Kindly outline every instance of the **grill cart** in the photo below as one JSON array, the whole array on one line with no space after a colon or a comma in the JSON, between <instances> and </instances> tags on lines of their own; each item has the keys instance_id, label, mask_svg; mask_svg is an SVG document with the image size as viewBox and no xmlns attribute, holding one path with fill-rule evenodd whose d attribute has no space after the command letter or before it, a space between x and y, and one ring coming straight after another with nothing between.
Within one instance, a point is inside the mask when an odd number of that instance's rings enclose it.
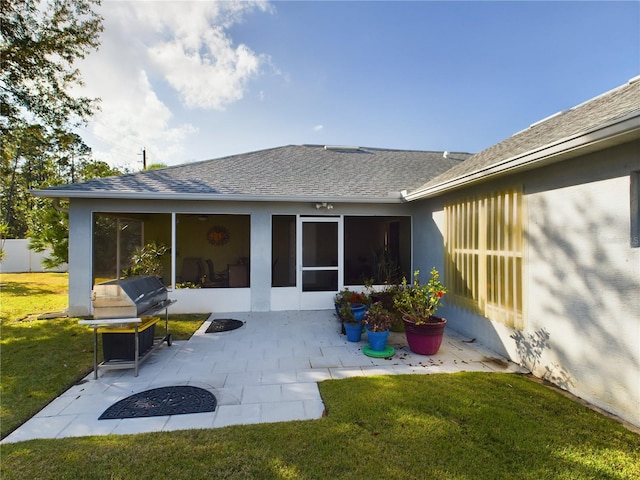
<instances>
[{"instance_id":1,"label":"grill cart","mask_svg":"<svg viewBox=\"0 0 640 480\"><path fill-rule=\"evenodd\" d=\"M165 342L170 346L172 341L168 326L168 307L177 301L168 299L167 289L159 278L154 276L135 276L111 281L95 285L92 293L93 319L79 321L79 324L86 325L94 330L94 378L98 379L98 369L121 369L134 368L137 377L140 364L158 347ZM164 336L155 337L156 324L162 320L154 314L164 311ZM104 360L98 364L98 333L102 336Z\"/></svg>"}]
</instances>

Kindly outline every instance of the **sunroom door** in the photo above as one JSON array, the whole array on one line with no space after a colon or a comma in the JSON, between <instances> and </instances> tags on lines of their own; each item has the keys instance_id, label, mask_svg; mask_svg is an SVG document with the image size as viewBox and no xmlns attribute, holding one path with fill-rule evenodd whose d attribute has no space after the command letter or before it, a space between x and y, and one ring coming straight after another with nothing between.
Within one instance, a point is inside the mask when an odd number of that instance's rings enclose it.
<instances>
[{"instance_id":1,"label":"sunroom door","mask_svg":"<svg viewBox=\"0 0 640 480\"><path fill-rule=\"evenodd\" d=\"M299 267L297 283L300 295L300 306L301 310L328 309L332 307L333 297L342 288L343 248L343 222L341 217L298 217L298 263Z\"/></svg>"}]
</instances>

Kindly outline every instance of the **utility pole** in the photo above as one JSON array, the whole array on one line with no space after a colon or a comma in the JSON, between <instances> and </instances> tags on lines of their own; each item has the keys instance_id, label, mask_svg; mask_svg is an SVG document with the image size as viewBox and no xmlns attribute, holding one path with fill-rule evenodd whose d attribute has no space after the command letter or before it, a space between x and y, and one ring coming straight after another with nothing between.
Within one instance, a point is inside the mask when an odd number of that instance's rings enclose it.
<instances>
[{"instance_id":1,"label":"utility pole","mask_svg":"<svg viewBox=\"0 0 640 480\"><path fill-rule=\"evenodd\" d=\"M143 147L142 152L142 156L143 170L146 170L146 151L145 147Z\"/></svg>"}]
</instances>

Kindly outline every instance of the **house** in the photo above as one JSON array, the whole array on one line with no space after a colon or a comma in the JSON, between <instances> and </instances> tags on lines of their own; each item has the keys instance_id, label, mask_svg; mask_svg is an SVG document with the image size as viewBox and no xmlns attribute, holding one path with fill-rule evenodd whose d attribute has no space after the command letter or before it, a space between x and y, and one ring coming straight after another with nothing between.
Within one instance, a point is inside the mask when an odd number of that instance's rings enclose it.
<instances>
[{"instance_id":1,"label":"house","mask_svg":"<svg viewBox=\"0 0 640 480\"><path fill-rule=\"evenodd\" d=\"M70 236L69 310L74 315L90 314L93 281L118 276L134 246L156 241L172 248L164 258L164 280L178 300L174 311L256 311L329 308L334 293L345 286L359 289L371 277L377 285L393 277L438 267L448 287L447 306L440 311L454 328L530 369L533 373L639 426L640 422L640 76L611 91L544 120L479 153L422 152L353 147L303 145L283 147L37 191L36 195L69 200Z\"/></svg>"}]
</instances>

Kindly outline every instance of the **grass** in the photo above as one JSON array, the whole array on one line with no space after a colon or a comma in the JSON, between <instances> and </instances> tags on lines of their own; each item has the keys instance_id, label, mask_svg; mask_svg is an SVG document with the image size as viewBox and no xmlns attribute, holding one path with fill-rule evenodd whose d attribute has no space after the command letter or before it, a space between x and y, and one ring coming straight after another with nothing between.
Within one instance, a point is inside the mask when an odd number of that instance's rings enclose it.
<instances>
[{"instance_id":1,"label":"grass","mask_svg":"<svg viewBox=\"0 0 640 480\"><path fill-rule=\"evenodd\" d=\"M46 479L190 479L359 479L363 478L496 479L640 479L640 437L607 418L526 377L506 374L461 373L453 374L364 377L322 382L318 385L329 415L318 420L146 434L39 440L0 445L0 477L4 480L31 478ZM7 431L5 415L16 424L79 378L92 362L91 332L73 319L22 322L2 316L2 431ZM196 320L180 334L181 321L169 323L173 336L189 336L202 320ZM31 308L15 306L3 287L3 303L18 317ZM48 379L43 386L36 384L43 375ZM33 286L33 294L49 289ZM31 408L21 408L23 402L31 403Z\"/></svg>"},{"instance_id":2,"label":"grass","mask_svg":"<svg viewBox=\"0 0 640 480\"><path fill-rule=\"evenodd\" d=\"M13 274L1 273L0 278L0 321L10 320L14 321L24 319L29 315L49 312L60 311L67 307L68 273L23 273Z\"/></svg>"},{"instance_id":3,"label":"grass","mask_svg":"<svg viewBox=\"0 0 640 480\"><path fill-rule=\"evenodd\" d=\"M67 306L67 274L51 273L0 274L0 324L1 330L0 349L0 437L4 437L40 410L56 397L90 372L93 364L93 332L85 326L78 325L79 318L56 318L48 320L31 320L29 315L62 310ZM170 315L169 329L174 340L187 340L206 318L206 314L196 315ZM161 335L164 331L163 323L159 325Z\"/></svg>"},{"instance_id":4,"label":"grass","mask_svg":"<svg viewBox=\"0 0 640 480\"><path fill-rule=\"evenodd\" d=\"M320 383L320 390L329 414L319 420L228 427L217 429L51 440L35 440L0 446L2 457L2 478L6 480L27 478L140 479L170 478L175 479L363 479L374 478L397 479L625 479L640 478L640 437L612 421L525 377L506 374L461 373L446 375L410 375L354 378Z\"/></svg>"}]
</instances>

